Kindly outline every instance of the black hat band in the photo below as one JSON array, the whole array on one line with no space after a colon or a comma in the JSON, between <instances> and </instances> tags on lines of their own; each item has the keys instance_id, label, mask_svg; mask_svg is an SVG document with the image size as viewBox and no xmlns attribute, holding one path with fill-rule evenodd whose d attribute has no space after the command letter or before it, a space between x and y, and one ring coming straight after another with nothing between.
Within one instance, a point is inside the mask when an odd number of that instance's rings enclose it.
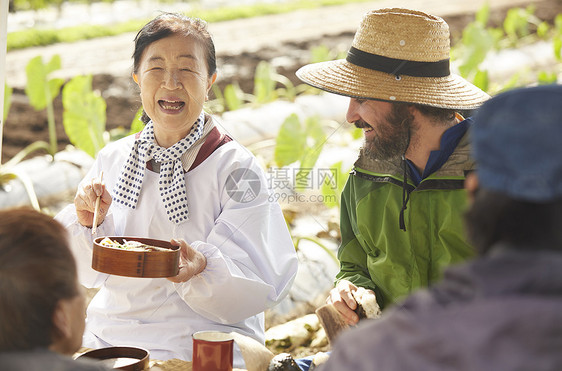
<instances>
[{"instance_id":1,"label":"black hat band","mask_svg":"<svg viewBox=\"0 0 562 371\"><path fill-rule=\"evenodd\" d=\"M391 58L362 51L352 46L348 52L346 60L355 65L369 69L400 76L398 75L404 75L416 77L445 77L450 75L449 59L446 59L434 62L422 62Z\"/></svg>"}]
</instances>

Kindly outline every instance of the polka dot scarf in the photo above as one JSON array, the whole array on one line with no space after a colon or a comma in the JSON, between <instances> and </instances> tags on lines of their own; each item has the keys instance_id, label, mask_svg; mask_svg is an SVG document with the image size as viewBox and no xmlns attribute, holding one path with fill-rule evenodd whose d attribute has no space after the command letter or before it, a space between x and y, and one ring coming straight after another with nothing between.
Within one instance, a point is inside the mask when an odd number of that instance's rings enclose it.
<instances>
[{"instance_id":1,"label":"polka dot scarf","mask_svg":"<svg viewBox=\"0 0 562 371\"><path fill-rule=\"evenodd\" d=\"M157 145L155 139L152 120L147 124L140 136L136 139L128 159L121 170L119 178L113 192L114 201L125 206L135 209L140 193L147 162L153 159L160 164L159 187L160 195L170 221L177 224L188 220L188 209L184 171L180 157L202 136L205 117L203 111L187 136L169 148L164 148Z\"/></svg>"}]
</instances>

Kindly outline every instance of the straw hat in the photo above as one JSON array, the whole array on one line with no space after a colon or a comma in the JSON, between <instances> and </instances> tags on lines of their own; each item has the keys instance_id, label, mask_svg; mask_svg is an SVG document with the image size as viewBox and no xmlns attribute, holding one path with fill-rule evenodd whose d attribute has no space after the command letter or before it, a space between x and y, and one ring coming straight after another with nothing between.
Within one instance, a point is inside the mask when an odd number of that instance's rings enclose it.
<instances>
[{"instance_id":1,"label":"straw hat","mask_svg":"<svg viewBox=\"0 0 562 371\"><path fill-rule=\"evenodd\" d=\"M371 11L365 15L356 34L346 59L307 65L299 69L296 74L301 80L310 85L332 93L359 98L366 98L390 101L414 103L452 109L474 109L489 98L487 94L461 77L450 73L449 68L450 37L448 24L439 17L412 10L394 8Z\"/></svg>"}]
</instances>

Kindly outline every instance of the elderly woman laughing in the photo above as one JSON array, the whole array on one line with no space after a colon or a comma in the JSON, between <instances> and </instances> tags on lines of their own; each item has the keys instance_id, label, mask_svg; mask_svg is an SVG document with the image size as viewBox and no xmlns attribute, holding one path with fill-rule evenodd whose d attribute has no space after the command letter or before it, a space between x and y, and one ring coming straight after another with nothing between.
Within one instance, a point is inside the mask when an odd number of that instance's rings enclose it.
<instances>
[{"instance_id":1,"label":"elderly woman laughing","mask_svg":"<svg viewBox=\"0 0 562 371\"><path fill-rule=\"evenodd\" d=\"M81 284L101 288L88 307L84 346L95 348L116 345L140 346L150 350L152 358L163 360L177 358L189 361L192 357L192 333L202 330L235 331L264 343L264 310L277 304L288 292L297 271L296 254L279 205L271 202L264 173L251 153L218 129L215 119L202 109L217 75L214 45L203 21L165 12L151 21L140 30L135 39L133 79L139 85L146 126L141 132L110 144L100 151L92 168L79 186L73 205L68 206L55 217L70 231L72 249L77 259ZM177 276L167 278L131 278L97 272L91 268L93 238L100 236L136 236L167 240L181 247L180 271ZM240 353L235 352L234 367L244 367ZM94 208L98 196L100 208L94 221ZM98 176L102 171L105 177L102 183ZM93 235L92 226L98 227Z\"/></svg>"}]
</instances>

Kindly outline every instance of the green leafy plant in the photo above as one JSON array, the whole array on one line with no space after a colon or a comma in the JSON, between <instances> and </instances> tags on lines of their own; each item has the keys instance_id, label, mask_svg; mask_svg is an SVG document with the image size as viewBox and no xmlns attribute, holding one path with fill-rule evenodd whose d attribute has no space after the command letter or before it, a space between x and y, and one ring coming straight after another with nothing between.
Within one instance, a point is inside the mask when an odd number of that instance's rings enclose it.
<instances>
[{"instance_id":1,"label":"green leafy plant","mask_svg":"<svg viewBox=\"0 0 562 371\"><path fill-rule=\"evenodd\" d=\"M257 66L255 71L254 80L254 92L255 102L260 103L265 103L273 101L278 98L277 97L276 87L277 83L276 78L275 80L276 75L271 66L268 62L264 61L260 61Z\"/></svg>"},{"instance_id":2,"label":"green leafy plant","mask_svg":"<svg viewBox=\"0 0 562 371\"><path fill-rule=\"evenodd\" d=\"M49 6L49 1L47 0L14 0L13 3L15 8L19 10L36 10L43 9Z\"/></svg>"},{"instance_id":3,"label":"green leafy plant","mask_svg":"<svg viewBox=\"0 0 562 371\"><path fill-rule=\"evenodd\" d=\"M489 84L490 86L489 76L487 71L483 70L477 69L474 74L473 80L473 84L478 87L482 90L485 91L489 91L490 89Z\"/></svg>"},{"instance_id":4,"label":"green leafy plant","mask_svg":"<svg viewBox=\"0 0 562 371\"><path fill-rule=\"evenodd\" d=\"M116 141L125 137L131 135L135 134L139 132L143 129L145 125L142 121L141 118L143 111L142 105L137 111L129 127L120 126L104 132L102 136L103 136L104 144L111 142Z\"/></svg>"},{"instance_id":5,"label":"green leafy plant","mask_svg":"<svg viewBox=\"0 0 562 371\"><path fill-rule=\"evenodd\" d=\"M314 243L323 250L333 259L335 263L339 264L339 261L337 257L332 250L331 250L317 238L316 237L304 236L292 236L293 243L295 247L296 251L298 251L300 243L304 240L309 241Z\"/></svg>"},{"instance_id":6,"label":"green leafy plant","mask_svg":"<svg viewBox=\"0 0 562 371\"><path fill-rule=\"evenodd\" d=\"M86 76L77 76L67 83L63 90L63 122L66 134L73 145L94 157L100 149L104 147L109 138L104 138L106 119L106 104L104 99L100 96L92 91L92 75Z\"/></svg>"},{"instance_id":7,"label":"green leafy plant","mask_svg":"<svg viewBox=\"0 0 562 371\"><path fill-rule=\"evenodd\" d=\"M332 174L331 179L327 179L322 183L322 187L321 189L324 203L327 207L331 208L335 207L340 208L340 201L343 190L349 175L349 169L346 171L343 170L343 163L344 162L340 161L330 166L330 170Z\"/></svg>"},{"instance_id":8,"label":"green leafy plant","mask_svg":"<svg viewBox=\"0 0 562 371\"><path fill-rule=\"evenodd\" d=\"M57 96L62 84L61 80L57 79L48 80L47 75L60 67L60 59L55 56L51 60L47 65L44 65L40 57L33 58L26 67L28 83L26 90L31 105L37 110L47 108L48 113L49 125L50 145L44 141L36 141L27 146L5 163L0 165L0 187L4 189L7 187L9 182L17 178L21 181L28 195L31 205L37 210L41 209L31 180L28 175L17 169L15 166L30 154L38 150L44 149L51 155L53 159L56 152L56 136L54 132L54 117L52 105L52 100ZM12 89L6 86L4 118L7 117L9 103L11 100Z\"/></svg>"},{"instance_id":9,"label":"green leafy plant","mask_svg":"<svg viewBox=\"0 0 562 371\"><path fill-rule=\"evenodd\" d=\"M316 63L333 60L335 57L332 52L328 47L324 45L320 45L320 46L313 47L311 50L311 58L310 63Z\"/></svg>"},{"instance_id":10,"label":"green leafy plant","mask_svg":"<svg viewBox=\"0 0 562 371\"><path fill-rule=\"evenodd\" d=\"M261 104L271 102L280 98L286 99L293 102L297 95L306 91L308 86L302 84L295 87L294 85L287 77L276 72L275 68L271 66L271 64L265 61L260 61L256 68L254 79L254 103Z\"/></svg>"},{"instance_id":11,"label":"green leafy plant","mask_svg":"<svg viewBox=\"0 0 562 371\"><path fill-rule=\"evenodd\" d=\"M20 151L11 159L5 163L0 165L0 189L5 189L9 187L8 183L17 178L21 181L28 196L31 204L36 210L40 210L38 199L31 180L26 174L16 169L15 165L22 161L28 154L40 149L48 149L48 144L42 141L38 141L31 144ZM5 121L8 115L11 103L11 97L13 93L13 89L6 84L4 96L3 122Z\"/></svg>"},{"instance_id":12,"label":"green leafy plant","mask_svg":"<svg viewBox=\"0 0 562 371\"><path fill-rule=\"evenodd\" d=\"M335 253L322 242L318 236L299 236L295 235L293 231L291 226L293 217L293 213L285 211L283 212L286 224L294 246L296 251L299 251L301 242L304 241L308 241L313 243L319 247L327 253L335 263L339 265L339 261ZM324 234L330 235L329 231L335 228L340 228L337 226L333 224L335 223L328 222L328 227Z\"/></svg>"},{"instance_id":13,"label":"green leafy plant","mask_svg":"<svg viewBox=\"0 0 562 371\"><path fill-rule=\"evenodd\" d=\"M547 22L543 21L537 26L537 28L536 33L538 37L543 38L541 39L546 39L551 28L549 24Z\"/></svg>"},{"instance_id":14,"label":"green leafy plant","mask_svg":"<svg viewBox=\"0 0 562 371\"><path fill-rule=\"evenodd\" d=\"M221 92L219 87L214 84L212 88L216 98L213 102L208 102L207 107L210 107L212 112L218 112L231 111L239 109L249 102L253 102L255 100L253 95L247 94L242 90L237 82L228 85L224 88L224 92Z\"/></svg>"},{"instance_id":15,"label":"green leafy plant","mask_svg":"<svg viewBox=\"0 0 562 371\"><path fill-rule=\"evenodd\" d=\"M562 58L561 52L562 48L562 14L558 14L555 18L554 26L553 47L554 55L559 62Z\"/></svg>"},{"instance_id":16,"label":"green leafy plant","mask_svg":"<svg viewBox=\"0 0 562 371\"><path fill-rule=\"evenodd\" d=\"M539 36L545 32L546 23L542 22L534 13L536 9L535 5L530 5L526 8L513 8L509 9L503 23L503 27L508 39L512 45L517 45L518 41L531 35L531 26L535 28Z\"/></svg>"},{"instance_id":17,"label":"green leafy plant","mask_svg":"<svg viewBox=\"0 0 562 371\"><path fill-rule=\"evenodd\" d=\"M296 114L291 114L286 119L282 125L278 134L274 152L274 160L277 166L281 167L289 165L298 161L301 166L296 176L296 190L301 190L305 188L308 183L309 175L319 156L326 141L326 136L320 122L319 118L315 116L307 118L302 123Z\"/></svg>"},{"instance_id":18,"label":"green leafy plant","mask_svg":"<svg viewBox=\"0 0 562 371\"><path fill-rule=\"evenodd\" d=\"M27 84L25 90L31 105L36 110L41 110L46 109L47 113L49 137L49 144L42 141L35 142L37 149L42 148L46 149L53 158L57 150L57 141L55 121L53 104L53 100L59 95L61 87L64 83L64 79L56 78L49 79L49 74L61 68L61 63L60 56L56 55L45 65L40 55L30 60L26 67Z\"/></svg>"},{"instance_id":19,"label":"green leafy plant","mask_svg":"<svg viewBox=\"0 0 562 371\"><path fill-rule=\"evenodd\" d=\"M98 37L118 35L127 32L136 32L150 19L139 19L111 25L84 25L55 29L28 29L9 33L7 39L7 51L35 46L48 45L61 42L71 42ZM292 1L276 2L269 4L263 2L251 5L228 6L205 9L199 9L195 7L189 12L189 16L202 18L211 24L216 22L274 14L280 14L302 9L313 9L325 6L330 6L346 4L352 2L366 2L371 0L296 0ZM37 9L44 8L43 4L54 3L61 0L14 0L15 6L18 10ZM31 6L30 1L39 4Z\"/></svg>"},{"instance_id":20,"label":"green leafy plant","mask_svg":"<svg viewBox=\"0 0 562 371\"><path fill-rule=\"evenodd\" d=\"M523 77L523 73L519 72L516 72L510 77L508 81L504 83L501 87L498 88L498 93L513 89L517 87L522 85Z\"/></svg>"},{"instance_id":21,"label":"green leafy plant","mask_svg":"<svg viewBox=\"0 0 562 371\"><path fill-rule=\"evenodd\" d=\"M303 84L296 86L285 76L277 73L270 63L261 60L256 67L254 78L254 83L253 94L249 94L244 92L237 83L230 84L225 87L223 92L215 85L212 87L215 99L206 103L206 108L212 112L219 113L229 110L230 111L239 109L249 104L258 105L269 103L279 99L285 99L293 102L298 95L306 92L310 94L310 89L307 85Z\"/></svg>"},{"instance_id":22,"label":"green leafy plant","mask_svg":"<svg viewBox=\"0 0 562 371\"><path fill-rule=\"evenodd\" d=\"M9 161L4 164L0 164L0 189L4 189L8 187L9 182L17 178L21 181L28 196L31 204L36 210L40 210L39 203L31 179L23 172L16 170L15 165L21 161L26 156L28 152L31 153L38 145L36 143L27 147L21 151ZM2 124L4 123L8 115L11 103L11 97L13 93L13 89L6 84L4 92L4 108ZM44 148L41 144L39 147Z\"/></svg>"},{"instance_id":23,"label":"green leafy plant","mask_svg":"<svg viewBox=\"0 0 562 371\"><path fill-rule=\"evenodd\" d=\"M32 182L28 175L23 172L17 170L14 166L16 162L7 162L7 163L0 165L0 189L5 189L9 187L8 183L15 179L19 179L23 185L29 198L31 206L36 210L40 210L39 202Z\"/></svg>"},{"instance_id":24,"label":"green leafy plant","mask_svg":"<svg viewBox=\"0 0 562 371\"><path fill-rule=\"evenodd\" d=\"M0 165L0 189L2 189L12 180L16 178L16 175L9 171L5 165Z\"/></svg>"},{"instance_id":25,"label":"green leafy plant","mask_svg":"<svg viewBox=\"0 0 562 371\"><path fill-rule=\"evenodd\" d=\"M318 63L326 61L329 61L337 59L343 59L346 55L345 51L341 52L337 52L329 48L325 45L319 45L311 49L311 54L310 63Z\"/></svg>"},{"instance_id":26,"label":"green leafy plant","mask_svg":"<svg viewBox=\"0 0 562 371\"><path fill-rule=\"evenodd\" d=\"M227 109L231 111L236 110L241 108L244 102L246 96L238 84L239 83L233 83L235 84L230 84L225 87L224 92L224 98Z\"/></svg>"},{"instance_id":27,"label":"green leafy plant","mask_svg":"<svg viewBox=\"0 0 562 371\"><path fill-rule=\"evenodd\" d=\"M493 49L503 34L501 30L486 27L489 17L489 4L486 3L476 14L475 21L467 25L463 30L460 42L452 51L454 58L459 60L459 73L465 78L472 80L479 71L479 66L484 60L489 51Z\"/></svg>"},{"instance_id":28,"label":"green leafy plant","mask_svg":"<svg viewBox=\"0 0 562 371\"><path fill-rule=\"evenodd\" d=\"M538 83L541 85L554 84L556 84L558 80L557 75L556 73L552 72L540 71L537 76Z\"/></svg>"},{"instance_id":29,"label":"green leafy plant","mask_svg":"<svg viewBox=\"0 0 562 371\"><path fill-rule=\"evenodd\" d=\"M542 22L534 13L536 8L532 5L525 8L515 8L509 9L503 21L501 29L487 27L489 15L489 5L485 4L477 13L474 21L465 27L462 34L462 38L456 43L452 50L452 59L457 61L460 74L483 90L493 94L531 83L537 82L541 84L556 81L552 72L548 74L544 72L533 74L527 71L528 76L524 76L523 71L518 71L512 75L508 81L500 84L491 82L487 71L483 70L480 66L490 51L516 47L522 43L535 42L538 38L545 39L552 38L554 54L558 61L561 61L562 39L562 13L555 17L554 27L550 27L547 22Z\"/></svg>"},{"instance_id":30,"label":"green leafy plant","mask_svg":"<svg viewBox=\"0 0 562 371\"><path fill-rule=\"evenodd\" d=\"M224 97L220 89L217 84L213 84L211 89L215 98L207 100L204 104L204 109L208 112L216 114L224 112L226 110L225 107Z\"/></svg>"},{"instance_id":31,"label":"green leafy plant","mask_svg":"<svg viewBox=\"0 0 562 371\"><path fill-rule=\"evenodd\" d=\"M129 135L142 131L145 125L142 121L141 119L143 111L144 111L142 105L137 111L132 121L131 126L129 133Z\"/></svg>"}]
</instances>

